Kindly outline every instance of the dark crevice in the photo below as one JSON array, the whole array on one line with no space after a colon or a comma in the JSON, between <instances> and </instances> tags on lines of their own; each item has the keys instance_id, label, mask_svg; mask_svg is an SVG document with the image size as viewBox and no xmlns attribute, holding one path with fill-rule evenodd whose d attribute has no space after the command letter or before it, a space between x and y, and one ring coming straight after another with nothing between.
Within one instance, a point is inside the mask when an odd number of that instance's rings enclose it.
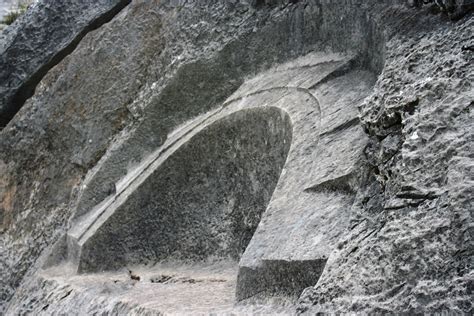
<instances>
[{"instance_id":1,"label":"dark crevice","mask_svg":"<svg viewBox=\"0 0 474 316\"><path fill-rule=\"evenodd\" d=\"M356 246L352 249L351 250L347 255L348 256L357 251L359 248L360 247Z\"/></svg>"},{"instance_id":2,"label":"dark crevice","mask_svg":"<svg viewBox=\"0 0 474 316\"><path fill-rule=\"evenodd\" d=\"M367 221L366 217L365 219L364 217L363 219L355 221L354 219L353 223L354 222L350 228L348 229L351 230L352 230L359 225L365 221Z\"/></svg>"},{"instance_id":3,"label":"dark crevice","mask_svg":"<svg viewBox=\"0 0 474 316\"><path fill-rule=\"evenodd\" d=\"M417 99L413 101L406 104L404 108L404 111L411 115L413 115L415 111L415 110L419 103L419 99Z\"/></svg>"},{"instance_id":4,"label":"dark crevice","mask_svg":"<svg viewBox=\"0 0 474 316\"><path fill-rule=\"evenodd\" d=\"M430 194L426 193L410 192L402 192L395 195L399 198L410 199L421 199L426 200L424 199L432 200L438 197L435 195Z\"/></svg>"},{"instance_id":5,"label":"dark crevice","mask_svg":"<svg viewBox=\"0 0 474 316\"><path fill-rule=\"evenodd\" d=\"M371 236L377 231L378 231L378 229L374 229L371 231L358 242L361 242L365 240Z\"/></svg>"},{"instance_id":6,"label":"dark crevice","mask_svg":"<svg viewBox=\"0 0 474 316\"><path fill-rule=\"evenodd\" d=\"M360 58L352 58L334 71L333 71L322 79L307 89L309 90L313 90L322 85L332 80L346 75L350 72L354 70L359 66L360 66Z\"/></svg>"},{"instance_id":7,"label":"dark crevice","mask_svg":"<svg viewBox=\"0 0 474 316\"><path fill-rule=\"evenodd\" d=\"M405 192L407 191L396 194L399 203L394 205L385 206L384 209L387 210L396 210L403 209L409 207L417 207L423 203L428 200L434 200L439 197L438 195L433 193L411 192Z\"/></svg>"},{"instance_id":8,"label":"dark crevice","mask_svg":"<svg viewBox=\"0 0 474 316\"><path fill-rule=\"evenodd\" d=\"M343 123L344 124L339 125L332 129L328 131L321 133L320 136L321 137L331 134L336 133L340 131L345 130L353 126L360 124L360 121L358 117L356 117L352 119Z\"/></svg>"},{"instance_id":9,"label":"dark crevice","mask_svg":"<svg viewBox=\"0 0 474 316\"><path fill-rule=\"evenodd\" d=\"M405 185L401 187L401 192L397 193L396 197L400 198L409 199L421 199L425 200L426 199L430 200L434 199L438 197L437 195L431 192L425 192L410 185Z\"/></svg>"},{"instance_id":10,"label":"dark crevice","mask_svg":"<svg viewBox=\"0 0 474 316\"><path fill-rule=\"evenodd\" d=\"M60 300L62 300L69 296L72 292L73 290L72 289L68 291L65 295L60 298Z\"/></svg>"},{"instance_id":11,"label":"dark crevice","mask_svg":"<svg viewBox=\"0 0 474 316\"><path fill-rule=\"evenodd\" d=\"M396 294L400 293L402 289L406 287L407 283L406 281L395 286L386 293L384 295L385 297L390 298L394 297Z\"/></svg>"},{"instance_id":12,"label":"dark crevice","mask_svg":"<svg viewBox=\"0 0 474 316\"><path fill-rule=\"evenodd\" d=\"M0 129L7 125L30 97L34 94L36 87L43 78L48 72L52 68L62 61L67 56L73 52L81 41L88 33L97 29L106 23L110 22L117 14L131 2L131 0L122 0L117 5L94 20L80 32L77 35L68 45L56 53L52 58L29 77L20 87L10 100L7 100L5 106L4 111L1 115L0 120Z\"/></svg>"}]
</instances>

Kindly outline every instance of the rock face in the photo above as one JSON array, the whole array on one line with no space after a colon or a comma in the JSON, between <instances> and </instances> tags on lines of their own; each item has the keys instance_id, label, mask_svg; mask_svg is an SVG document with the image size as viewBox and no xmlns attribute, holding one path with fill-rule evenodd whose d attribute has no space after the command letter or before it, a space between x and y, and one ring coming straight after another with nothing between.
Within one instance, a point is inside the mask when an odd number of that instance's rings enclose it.
<instances>
[{"instance_id":1,"label":"rock face","mask_svg":"<svg viewBox=\"0 0 474 316\"><path fill-rule=\"evenodd\" d=\"M470 314L473 310L474 259L473 228L473 123L472 110L474 94L472 84L473 75L472 52L462 48L473 44L472 33L474 22L472 17L455 24L436 24L418 33L393 36L387 44L386 66L375 87L373 95L361 106L361 122L372 138L366 149L367 160L373 169L373 178L353 210L353 224L337 250L332 253L331 260L316 287L303 293L300 311L356 311L424 313L437 313L447 311ZM357 292L357 300L352 299Z\"/></svg>"},{"instance_id":2,"label":"rock face","mask_svg":"<svg viewBox=\"0 0 474 316\"><path fill-rule=\"evenodd\" d=\"M474 9L474 0L409 0L408 3L410 6L420 7L424 5L431 5L431 10L445 13L450 19L455 20L459 20L467 14Z\"/></svg>"},{"instance_id":3,"label":"rock face","mask_svg":"<svg viewBox=\"0 0 474 316\"><path fill-rule=\"evenodd\" d=\"M112 19L130 0L73 1L63 0L44 0L33 4L31 8L15 23L0 35L0 128L5 126L23 105L26 100L33 95L37 84L47 72L73 50L77 44L87 33Z\"/></svg>"},{"instance_id":4,"label":"rock face","mask_svg":"<svg viewBox=\"0 0 474 316\"><path fill-rule=\"evenodd\" d=\"M416 9L394 1L329 2L325 1L136 1L131 2L108 23L85 35L75 49L46 74L31 97L0 133L0 204L2 227L0 262L2 311L9 315L25 313L39 314L280 313L472 313L473 262L472 199L473 194L472 119L473 92L472 33L474 20L466 10L456 23L426 5ZM26 17L15 25L15 30L27 29L30 21Z\"/></svg>"}]
</instances>

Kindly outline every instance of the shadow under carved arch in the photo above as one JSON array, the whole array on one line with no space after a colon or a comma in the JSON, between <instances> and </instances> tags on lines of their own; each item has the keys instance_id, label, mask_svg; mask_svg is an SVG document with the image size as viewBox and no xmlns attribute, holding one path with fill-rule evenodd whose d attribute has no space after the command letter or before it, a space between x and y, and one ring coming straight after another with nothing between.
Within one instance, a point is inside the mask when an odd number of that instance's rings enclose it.
<instances>
[{"instance_id":1,"label":"shadow under carved arch","mask_svg":"<svg viewBox=\"0 0 474 316\"><path fill-rule=\"evenodd\" d=\"M78 221L67 234L67 258L79 273L118 269L130 264L140 264L175 260L193 262L215 258L238 260L248 245L278 185L282 187L281 178L296 177L301 180L296 185L301 191L309 184L310 175L294 163L302 156L311 156L318 140L320 108L316 99L307 89L288 87L275 87L244 95L237 95L216 109L196 118L170 135L166 143L129 172L127 176L117 183L115 192ZM310 135L312 142L304 141ZM314 159L309 159L308 163L313 164Z\"/></svg>"},{"instance_id":2,"label":"shadow under carved arch","mask_svg":"<svg viewBox=\"0 0 474 316\"><path fill-rule=\"evenodd\" d=\"M117 269L129 264L147 263L168 260L198 261L210 258L229 258L237 260L246 248L272 195L287 157L292 137L291 121L288 114L276 108L269 107L238 111L218 120L202 130L181 146L156 169L115 211L82 245L78 260L78 272L86 272Z\"/></svg>"}]
</instances>

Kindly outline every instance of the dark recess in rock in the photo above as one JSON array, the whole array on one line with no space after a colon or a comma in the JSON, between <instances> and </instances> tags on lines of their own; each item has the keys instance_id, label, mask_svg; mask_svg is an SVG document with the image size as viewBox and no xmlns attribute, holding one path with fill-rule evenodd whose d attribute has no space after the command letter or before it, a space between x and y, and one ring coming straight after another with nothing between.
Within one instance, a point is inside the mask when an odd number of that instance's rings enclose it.
<instances>
[{"instance_id":1,"label":"dark recess in rock","mask_svg":"<svg viewBox=\"0 0 474 316\"><path fill-rule=\"evenodd\" d=\"M316 284L322 273L326 263L326 259L318 259L314 260L264 260L262 265L255 269L247 267L239 269L236 293L237 302L251 298L254 301L263 300L273 296L278 297L286 297L290 300L295 300L300 296L302 291L306 288Z\"/></svg>"},{"instance_id":2,"label":"dark recess in rock","mask_svg":"<svg viewBox=\"0 0 474 316\"><path fill-rule=\"evenodd\" d=\"M240 111L222 119L200 132L168 158L128 199L78 252L78 272L94 272L121 268L127 264L144 264L152 262L177 260L184 261L204 261L211 257L238 260L251 239L276 185L291 142L292 130L290 121L287 115L274 108ZM271 131L271 126L279 127Z\"/></svg>"}]
</instances>

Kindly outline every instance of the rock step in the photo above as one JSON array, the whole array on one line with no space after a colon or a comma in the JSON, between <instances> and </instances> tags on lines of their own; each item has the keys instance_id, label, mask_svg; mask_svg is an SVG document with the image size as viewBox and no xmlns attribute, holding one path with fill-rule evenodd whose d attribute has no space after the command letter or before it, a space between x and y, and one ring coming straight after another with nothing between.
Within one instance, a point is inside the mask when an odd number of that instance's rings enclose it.
<instances>
[{"instance_id":1,"label":"rock step","mask_svg":"<svg viewBox=\"0 0 474 316\"><path fill-rule=\"evenodd\" d=\"M235 293L237 269L237 262L224 261L206 264L196 264L188 265L180 263L159 264L151 267L131 267L114 272L76 275L68 266L58 266L42 271L40 277L39 286L47 289L47 296L32 302L30 313L37 315L66 314L83 315L109 313L114 310L117 314L146 315L169 314L176 315L256 315L285 315L294 314L295 308L292 302L287 301L283 298L277 297L264 303L241 304L235 305Z\"/></svg>"}]
</instances>

